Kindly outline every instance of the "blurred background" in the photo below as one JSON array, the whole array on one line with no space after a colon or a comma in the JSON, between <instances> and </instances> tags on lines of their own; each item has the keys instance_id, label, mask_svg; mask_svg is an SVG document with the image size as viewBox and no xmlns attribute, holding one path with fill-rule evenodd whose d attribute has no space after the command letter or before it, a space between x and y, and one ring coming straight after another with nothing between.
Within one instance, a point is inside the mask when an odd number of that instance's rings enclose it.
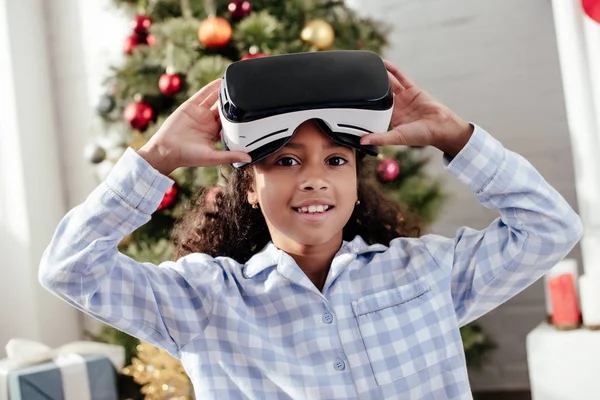
<instances>
[{"instance_id":1,"label":"blurred background","mask_svg":"<svg viewBox=\"0 0 600 400\"><path fill-rule=\"evenodd\" d=\"M53 347L75 340L91 339L126 345L128 365L137 354L137 342L95 322L43 290L36 279L39 259L60 220L69 209L83 201L109 170L126 146L139 147L153 134L170 111L195 90L220 75L228 63L241 59L288 52L359 48L374 51L396 64L412 79L466 119L481 125L507 147L526 157L584 218L589 251L584 258L578 245L569 256L581 269L587 259L593 260L595 215L598 140L594 93L596 24L578 0L444 0L251 1L0 0L0 331L0 346L17 337L34 339ZM540 281L463 331L466 349L471 350L471 384L474 391L488 394L488 398L529 398L531 382L525 338L548 317L544 283ZM479 205L471 193L443 170L441 155L433 149L389 149L376 161L376 178L388 192L423 216L425 230L451 237L461 225L484 229L498 214ZM161 212L148 229L133 234L121 249L135 258L157 262L169 258L169 246L161 241L188 198L199 190L208 195L219 187L215 171L181 171ZM0 357L7 356L1 346Z\"/></svg>"}]
</instances>

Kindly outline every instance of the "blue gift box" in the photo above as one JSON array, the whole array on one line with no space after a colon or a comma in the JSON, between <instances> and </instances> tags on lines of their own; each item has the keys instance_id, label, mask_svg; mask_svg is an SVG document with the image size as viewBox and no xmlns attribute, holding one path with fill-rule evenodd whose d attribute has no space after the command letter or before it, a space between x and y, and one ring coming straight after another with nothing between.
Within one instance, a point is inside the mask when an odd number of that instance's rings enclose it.
<instances>
[{"instance_id":1,"label":"blue gift box","mask_svg":"<svg viewBox=\"0 0 600 400\"><path fill-rule=\"evenodd\" d=\"M44 363L19 369L8 373L9 400L64 400L60 368L53 361ZM118 400L117 378L115 368L109 359L103 356L84 356L92 400Z\"/></svg>"}]
</instances>

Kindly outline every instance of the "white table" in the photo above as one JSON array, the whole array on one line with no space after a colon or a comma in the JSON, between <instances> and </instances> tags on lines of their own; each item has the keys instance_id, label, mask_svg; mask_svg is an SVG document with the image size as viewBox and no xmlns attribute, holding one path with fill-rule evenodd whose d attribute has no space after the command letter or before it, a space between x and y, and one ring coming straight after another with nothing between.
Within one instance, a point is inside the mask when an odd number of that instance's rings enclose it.
<instances>
[{"instance_id":1,"label":"white table","mask_svg":"<svg viewBox=\"0 0 600 400\"><path fill-rule=\"evenodd\" d=\"M568 331L558 331L551 325L542 323L527 335L527 353L529 376L533 400L600 400L600 331L591 331L583 329Z\"/></svg>"}]
</instances>

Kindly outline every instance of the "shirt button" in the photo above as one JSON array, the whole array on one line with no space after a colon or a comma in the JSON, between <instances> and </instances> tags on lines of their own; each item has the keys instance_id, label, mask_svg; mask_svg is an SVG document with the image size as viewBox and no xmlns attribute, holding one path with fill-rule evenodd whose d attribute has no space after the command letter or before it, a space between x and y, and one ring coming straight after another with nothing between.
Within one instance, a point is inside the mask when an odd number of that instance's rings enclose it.
<instances>
[{"instance_id":1,"label":"shirt button","mask_svg":"<svg viewBox=\"0 0 600 400\"><path fill-rule=\"evenodd\" d=\"M343 360L339 359L337 359L334 363L334 367L336 370L341 371L345 369L345 363Z\"/></svg>"},{"instance_id":2,"label":"shirt button","mask_svg":"<svg viewBox=\"0 0 600 400\"><path fill-rule=\"evenodd\" d=\"M328 312L326 312L323 314L322 321L327 324L331 324L333 320L333 315L330 313Z\"/></svg>"}]
</instances>

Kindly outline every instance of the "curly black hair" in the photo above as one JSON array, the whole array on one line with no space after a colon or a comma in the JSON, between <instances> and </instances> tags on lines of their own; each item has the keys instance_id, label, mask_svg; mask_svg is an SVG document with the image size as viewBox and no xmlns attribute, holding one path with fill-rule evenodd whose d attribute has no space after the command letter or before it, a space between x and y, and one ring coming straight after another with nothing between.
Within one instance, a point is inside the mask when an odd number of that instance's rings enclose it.
<instances>
[{"instance_id":1,"label":"curly black hair","mask_svg":"<svg viewBox=\"0 0 600 400\"><path fill-rule=\"evenodd\" d=\"M172 233L172 241L175 247L174 257L177 259L191 253L201 252L214 257L221 256L229 257L241 263L247 262L251 256L262 249L271 239L266 222L260 209L252 208L247 199L247 192L253 182L253 171L249 166L237 169L231 169L229 173L220 172L226 183L210 200L208 195L211 190L204 188L190 201L184 214L176 223ZM417 237L420 233L418 218L405 210L399 204L387 197L379 184L373 177L373 164L368 162L362 153L357 152L358 196L360 201L343 230L343 240L349 241L359 235L369 244L379 243L387 244L396 237Z\"/></svg>"}]
</instances>

